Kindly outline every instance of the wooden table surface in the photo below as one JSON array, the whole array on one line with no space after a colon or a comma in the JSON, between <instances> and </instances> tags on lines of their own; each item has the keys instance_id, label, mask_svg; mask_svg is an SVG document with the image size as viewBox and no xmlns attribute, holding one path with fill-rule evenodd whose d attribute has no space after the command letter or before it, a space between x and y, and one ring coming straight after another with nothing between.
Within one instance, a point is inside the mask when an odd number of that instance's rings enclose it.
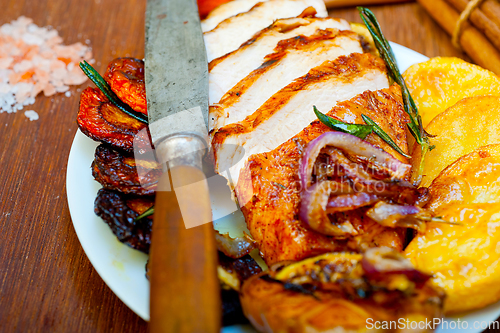
<instances>
[{"instance_id":1,"label":"wooden table surface","mask_svg":"<svg viewBox=\"0 0 500 333\"><path fill-rule=\"evenodd\" d=\"M68 155L77 128L76 119L80 93L89 83L71 89L72 96L56 95L49 98L39 96L31 108L39 113L40 120L30 121L22 111L15 114L0 113L0 183L2 187L0 194L0 332L147 332L147 324L129 309L115 296L98 275L84 253L73 228L66 199L65 178ZM118 56L143 57L145 0L1 0L0 24L7 23L22 15L32 18L37 25L56 27L66 44L90 40L96 62L95 67L102 73L109 61ZM371 7L377 16L387 38L429 56L453 56L464 57L462 53L453 48L447 35L416 2L396 5ZM331 10L331 16L342 17L352 21L361 22L354 8Z\"/></svg>"}]
</instances>

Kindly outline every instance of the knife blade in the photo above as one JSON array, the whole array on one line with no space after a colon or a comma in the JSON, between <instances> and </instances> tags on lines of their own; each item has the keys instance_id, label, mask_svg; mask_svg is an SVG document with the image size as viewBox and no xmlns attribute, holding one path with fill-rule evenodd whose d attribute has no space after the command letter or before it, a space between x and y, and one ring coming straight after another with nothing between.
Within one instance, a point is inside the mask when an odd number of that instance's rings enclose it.
<instances>
[{"instance_id":1,"label":"knife blade","mask_svg":"<svg viewBox=\"0 0 500 333\"><path fill-rule=\"evenodd\" d=\"M147 0L146 16L145 75L149 128L158 161L163 164L164 172L159 182L156 196L150 255L150 332L220 332L221 310L219 283L217 277L217 254L211 219L211 212L207 181L201 169L203 152L207 149L208 107L208 67L197 7L196 0Z\"/></svg>"}]
</instances>

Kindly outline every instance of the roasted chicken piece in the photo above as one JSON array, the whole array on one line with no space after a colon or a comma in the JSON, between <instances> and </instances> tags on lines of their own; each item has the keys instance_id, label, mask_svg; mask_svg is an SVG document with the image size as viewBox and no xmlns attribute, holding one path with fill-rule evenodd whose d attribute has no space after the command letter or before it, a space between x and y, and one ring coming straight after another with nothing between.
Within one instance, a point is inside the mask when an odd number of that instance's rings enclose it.
<instances>
[{"instance_id":1,"label":"roasted chicken piece","mask_svg":"<svg viewBox=\"0 0 500 333\"><path fill-rule=\"evenodd\" d=\"M132 153L122 152L118 151L107 145L101 144L96 149L95 154L95 158L92 164L92 173L95 179L106 189L119 191L126 194L147 195L154 195L158 180L162 173L161 166L154 160L148 160L137 158ZM143 171L139 176L138 168Z\"/></svg>"},{"instance_id":2,"label":"roasted chicken piece","mask_svg":"<svg viewBox=\"0 0 500 333\"><path fill-rule=\"evenodd\" d=\"M80 99L80 105L77 120L78 125L81 131L91 139L112 145L114 147L131 152L135 151L139 153L143 153L150 149L150 139L147 125L127 115L107 99L99 89L88 87L82 93Z\"/></svg>"},{"instance_id":3,"label":"roasted chicken piece","mask_svg":"<svg viewBox=\"0 0 500 333\"><path fill-rule=\"evenodd\" d=\"M301 180L299 176L299 166L306 146L309 142L331 129L317 120L306 127L299 133L272 151L251 156L242 171L235 191L250 232L266 262L270 264L285 260L298 260L322 253L334 251L362 251L370 247L385 245L402 251L406 229L384 227L366 216L365 213L367 208L363 207L353 211L336 213L338 218L350 221L356 231L357 235L344 239L331 237L310 229L298 217L301 198ZM365 114L375 121L403 150L407 152L406 133L406 115L402 105L400 86L394 85L390 88L377 91L367 91L347 101L339 103L327 114L340 120L356 123L362 123L361 114ZM366 141L390 153L403 162L407 162L406 158L398 154L376 135L370 133ZM399 176L404 180L409 174Z\"/></svg>"},{"instance_id":4,"label":"roasted chicken piece","mask_svg":"<svg viewBox=\"0 0 500 333\"><path fill-rule=\"evenodd\" d=\"M141 60L133 58L117 58L110 62L105 73L104 77L106 81L121 100L130 106L136 111L147 115L147 106L145 86L144 75L144 62Z\"/></svg>"},{"instance_id":5,"label":"roasted chicken piece","mask_svg":"<svg viewBox=\"0 0 500 333\"><path fill-rule=\"evenodd\" d=\"M234 51L210 62L209 67L209 100L211 105L218 103L222 96L253 71L263 64L267 55L272 54L280 41L291 38L301 36L310 36L316 33L320 29L327 29L350 30L350 26L348 22L342 19L326 18L311 18L290 18L277 20L273 24L257 33L248 41Z\"/></svg>"},{"instance_id":6,"label":"roasted chicken piece","mask_svg":"<svg viewBox=\"0 0 500 333\"><path fill-rule=\"evenodd\" d=\"M258 274L245 281L242 287L240 299L244 313L257 330L268 333L343 332L363 332L380 330L383 322L392 326L386 331L399 332L426 332L434 330L425 328L413 330L411 326L401 326L412 322L427 321L432 322L434 318L441 318L444 295L443 291L430 285L426 280L430 277L414 269L409 261L405 259L398 253L388 248L372 248L363 255L347 253L330 253L289 264L285 263L274 265L269 271Z\"/></svg>"},{"instance_id":7,"label":"roasted chicken piece","mask_svg":"<svg viewBox=\"0 0 500 333\"><path fill-rule=\"evenodd\" d=\"M368 54L353 53L347 56L341 56L333 61L327 61L311 70L305 75L295 80L270 98L254 112L242 121L228 125L218 130L214 135L212 142L215 154L216 170L221 174L229 170L231 181L229 185L233 188L237 184L241 169L251 155L271 151L299 133L313 121L317 118L313 111L313 106L317 106L321 110L329 110L339 102L347 100L365 91L387 88L389 84L385 65L381 59ZM353 121L353 116L346 116L347 121ZM402 134L406 133L403 125ZM388 122L384 120L377 123ZM239 204L244 205L244 201Z\"/></svg>"},{"instance_id":8,"label":"roasted chicken piece","mask_svg":"<svg viewBox=\"0 0 500 333\"><path fill-rule=\"evenodd\" d=\"M138 216L154 205L154 196L144 196L128 195L115 191L104 189L100 189L96 198L93 211L107 223L116 237L122 242L133 248L145 253L149 253L151 238L152 216L142 218L136 221L135 220Z\"/></svg>"},{"instance_id":9,"label":"roasted chicken piece","mask_svg":"<svg viewBox=\"0 0 500 333\"><path fill-rule=\"evenodd\" d=\"M313 68L319 66L328 60L332 61L338 58L355 52L362 53L362 48L357 35L351 31L340 31L336 29L320 30L310 36L299 36L280 41L276 47L274 53L265 56L263 63L223 95L221 99L217 104L210 106L209 126L211 131L216 131L227 125L243 121L246 117L250 116L270 98L276 93L288 85L296 79L305 75Z\"/></svg>"},{"instance_id":10,"label":"roasted chicken piece","mask_svg":"<svg viewBox=\"0 0 500 333\"><path fill-rule=\"evenodd\" d=\"M248 11L228 18L219 23L215 28L204 33L204 37L207 54L208 62L235 50L242 44L251 38L256 33L272 24L275 20L285 18L295 17L301 15L309 15L313 12L316 11L318 17L324 17L328 16L326 8L322 0L270 0L270 1L258 3Z\"/></svg>"}]
</instances>

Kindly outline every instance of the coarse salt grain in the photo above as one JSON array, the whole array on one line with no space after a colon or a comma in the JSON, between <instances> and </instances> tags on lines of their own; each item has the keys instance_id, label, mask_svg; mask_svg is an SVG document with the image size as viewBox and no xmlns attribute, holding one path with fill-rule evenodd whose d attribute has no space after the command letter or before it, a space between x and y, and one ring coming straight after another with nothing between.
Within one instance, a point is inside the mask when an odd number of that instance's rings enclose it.
<instances>
[{"instance_id":1,"label":"coarse salt grain","mask_svg":"<svg viewBox=\"0 0 500 333\"><path fill-rule=\"evenodd\" d=\"M80 70L78 64L83 60L93 63L91 48L81 43L77 43L70 45L63 45L62 40L57 31L49 27L39 27L33 23L32 19L22 16L17 19L0 27L0 112L12 113L34 103L37 95L42 92L47 96L51 96L57 93L64 93L67 97L71 96L68 85L79 85L86 81L87 77ZM38 120L38 115L33 109L24 113L31 120ZM89 44L88 39L85 44Z\"/></svg>"},{"instance_id":2,"label":"coarse salt grain","mask_svg":"<svg viewBox=\"0 0 500 333\"><path fill-rule=\"evenodd\" d=\"M39 118L39 116L37 112L33 110L28 110L24 112L24 115L31 121L38 120Z\"/></svg>"}]
</instances>

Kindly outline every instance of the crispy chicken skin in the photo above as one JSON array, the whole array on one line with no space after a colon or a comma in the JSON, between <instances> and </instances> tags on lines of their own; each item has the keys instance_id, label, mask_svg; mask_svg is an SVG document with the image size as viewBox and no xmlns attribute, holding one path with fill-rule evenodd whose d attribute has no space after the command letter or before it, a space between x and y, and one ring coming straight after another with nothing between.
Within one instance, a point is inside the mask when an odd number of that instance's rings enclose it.
<instances>
[{"instance_id":1,"label":"crispy chicken skin","mask_svg":"<svg viewBox=\"0 0 500 333\"><path fill-rule=\"evenodd\" d=\"M127 115L110 102L99 89L87 87L82 93L80 99L80 105L77 120L78 125L81 131L91 139L112 145L114 147L130 152L134 152L134 136L137 144L135 148L141 153L148 149L150 141L148 131L141 131L147 128L147 125ZM137 135L140 131L142 135Z\"/></svg>"},{"instance_id":2,"label":"crispy chicken skin","mask_svg":"<svg viewBox=\"0 0 500 333\"><path fill-rule=\"evenodd\" d=\"M104 77L106 81L121 100L130 106L136 111L147 115L147 107L145 86L144 77L144 62L141 60L133 58L116 58L109 64Z\"/></svg>"},{"instance_id":3,"label":"crispy chicken skin","mask_svg":"<svg viewBox=\"0 0 500 333\"><path fill-rule=\"evenodd\" d=\"M300 201L300 182L298 170L304 149L308 142L331 129L316 120L298 134L270 152L252 155L241 171L238 183L235 190L249 229L264 259L269 264L285 260L298 260L318 254L333 251L361 251L369 247L384 246L402 250L406 230L399 228L393 229L381 226L364 215L364 207L345 214L344 217L350 220L359 235L343 240L332 238L309 229L298 219L298 209ZM372 92L367 91L347 101L339 103L327 114L340 120L362 124L361 113L366 114L381 126L403 150L407 151L405 115L402 104L401 93L399 86L394 85L390 88ZM385 150L406 163L406 158L397 154L376 135L372 134L367 137L367 141Z\"/></svg>"}]
</instances>

